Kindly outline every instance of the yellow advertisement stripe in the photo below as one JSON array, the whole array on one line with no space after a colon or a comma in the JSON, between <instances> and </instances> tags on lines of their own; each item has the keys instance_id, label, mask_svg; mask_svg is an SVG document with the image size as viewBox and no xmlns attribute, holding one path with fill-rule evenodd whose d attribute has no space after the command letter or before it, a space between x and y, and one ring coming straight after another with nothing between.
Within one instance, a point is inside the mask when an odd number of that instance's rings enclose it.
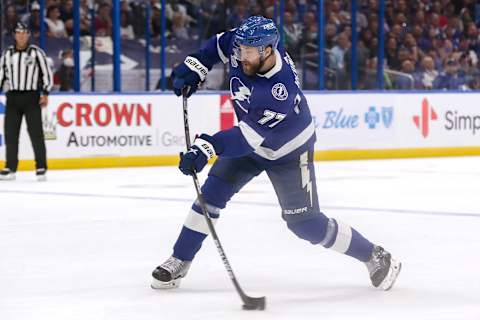
<instances>
[{"instance_id":1,"label":"yellow advertisement stripe","mask_svg":"<svg viewBox=\"0 0 480 320\"><path fill-rule=\"evenodd\" d=\"M455 147L433 148L390 149L349 150L338 150L316 151L314 157L315 161L352 160L381 159L393 159L410 158L433 157L470 156L480 156L480 146L478 147ZM48 160L49 169L76 169L99 168L132 167L159 166L177 166L179 162L179 156L164 155L166 156L141 156L119 157L102 157L80 158L52 159ZM35 168L33 160L24 160L19 162L19 170L32 170ZM4 167L5 162L0 160L0 167ZM210 163L215 161L211 159Z\"/></svg>"},{"instance_id":2,"label":"yellow advertisement stripe","mask_svg":"<svg viewBox=\"0 0 480 320\"><path fill-rule=\"evenodd\" d=\"M178 165L179 161L179 156L132 156L130 157L103 157L81 158L52 159L48 159L48 165L49 169L76 169L99 168L133 167L156 166L163 166ZM33 160L24 160L19 162L19 170L33 170L35 167ZM4 161L0 161L0 165L4 167Z\"/></svg>"},{"instance_id":3,"label":"yellow advertisement stripe","mask_svg":"<svg viewBox=\"0 0 480 320\"><path fill-rule=\"evenodd\" d=\"M360 150L339 150L317 151L315 153L315 161L347 160L383 159L417 158L428 157L441 157L464 156L480 156L480 146L478 147L449 147L427 148L416 148L394 149L374 149Z\"/></svg>"}]
</instances>

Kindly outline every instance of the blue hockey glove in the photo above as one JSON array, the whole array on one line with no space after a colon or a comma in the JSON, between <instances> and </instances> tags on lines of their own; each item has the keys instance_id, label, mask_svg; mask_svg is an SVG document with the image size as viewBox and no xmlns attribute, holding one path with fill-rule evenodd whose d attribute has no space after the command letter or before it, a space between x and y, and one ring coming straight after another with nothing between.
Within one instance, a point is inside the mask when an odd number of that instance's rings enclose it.
<instances>
[{"instance_id":1,"label":"blue hockey glove","mask_svg":"<svg viewBox=\"0 0 480 320\"><path fill-rule=\"evenodd\" d=\"M187 97L190 97L198 88L200 82L204 81L206 76L208 72L208 68L199 61L196 57L192 56L187 56L183 63L174 68L172 72L171 77L173 80L173 88L174 92L177 96L181 96L183 88L187 88Z\"/></svg>"},{"instance_id":2,"label":"blue hockey glove","mask_svg":"<svg viewBox=\"0 0 480 320\"><path fill-rule=\"evenodd\" d=\"M180 153L180 159L179 168L182 173L186 175L193 175L194 172L200 172L204 168L207 163L209 159L216 155L212 137L205 134L203 134L196 139L192 147L185 153Z\"/></svg>"}]
</instances>

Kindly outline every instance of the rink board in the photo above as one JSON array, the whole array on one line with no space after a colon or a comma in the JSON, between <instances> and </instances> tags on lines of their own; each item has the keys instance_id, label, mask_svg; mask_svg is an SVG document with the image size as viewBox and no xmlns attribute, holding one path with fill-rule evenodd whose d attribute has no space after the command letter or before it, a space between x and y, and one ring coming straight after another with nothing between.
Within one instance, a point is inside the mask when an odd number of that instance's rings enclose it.
<instances>
[{"instance_id":1,"label":"rink board","mask_svg":"<svg viewBox=\"0 0 480 320\"><path fill-rule=\"evenodd\" d=\"M306 94L315 122L317 137L315 160L338 160L480 155L480 112L478 105L480 93L454 93L434 92L396 93L317 92ZM44 112L44 127L46 132L49 168L83 168L162 165L174 165L178 163L178 153L185 149L181 99L170 94L51 94L48 107ZM192 139L196 134L205 133L211 134L234 125L233 109L226 93L195 94L189 101L190 124ZM23 124L20 141L20 170L33 168L33 154L26 130ZM5 96L0 96L0 124L2 128L5 109ZM0 165L4 163L4 135L2 129L0 139Z\"/></svg>"}]
</instances>

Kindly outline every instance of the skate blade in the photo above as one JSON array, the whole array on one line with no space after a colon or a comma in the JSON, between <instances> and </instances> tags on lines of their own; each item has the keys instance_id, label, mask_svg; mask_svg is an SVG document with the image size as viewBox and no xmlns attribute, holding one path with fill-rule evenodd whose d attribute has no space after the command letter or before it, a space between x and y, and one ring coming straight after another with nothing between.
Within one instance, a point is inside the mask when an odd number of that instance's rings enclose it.
<instances>
[{"instance_id":1,"label":"skate blade","mask_svg":"<svg viewBox=\"0 0 480 320\"><path fill-rule=\"evenodd\" d=\"M158 280L154 278L152 278L151 288L154 289L162 290L169 289L174 289L179 287L181 280L182 279L178 279L172 280L168 282L163 282Z\"/></svg>"},{"instance_id":2,"label":"skate blade","mask_svg":"<svg viewBox=\"0 0 480 320\"><path fill-rule=\"evenodd\" d=\"M393 259L392 259L388 274L379 286L379 288L385 291L386 291L390 290L393 286L401 270L402 264Z\"/></svg>"},{"instance_id":3,"label":"skate blade","mask_svg":"<svg viewBox=\"0 0 480 320\"><path fill-rule=\"evenodd\" d=\"M16 180L16 176L14 175L10 175L8 176L0 176L0 181L12 181Z\"/></svg>"}]
</instances>

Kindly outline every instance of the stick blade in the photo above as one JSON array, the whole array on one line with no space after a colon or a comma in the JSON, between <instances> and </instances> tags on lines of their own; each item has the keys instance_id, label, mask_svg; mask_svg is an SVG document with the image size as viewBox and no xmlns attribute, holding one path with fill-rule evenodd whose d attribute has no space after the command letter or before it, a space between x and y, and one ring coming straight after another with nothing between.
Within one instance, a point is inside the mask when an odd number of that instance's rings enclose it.
<instances>
[{"instance_id":1,"label":"stick blade","mask_svg":"<svg viewBox=\"0 0 480 320\"><path fill-rule=\"evenodd\" d=\"M244 301L244 305L242 307L243 310L265 310L266 304L266 298L264 297L255 298L249 297L245 297Z\"/></svg>"}]
</instances>

